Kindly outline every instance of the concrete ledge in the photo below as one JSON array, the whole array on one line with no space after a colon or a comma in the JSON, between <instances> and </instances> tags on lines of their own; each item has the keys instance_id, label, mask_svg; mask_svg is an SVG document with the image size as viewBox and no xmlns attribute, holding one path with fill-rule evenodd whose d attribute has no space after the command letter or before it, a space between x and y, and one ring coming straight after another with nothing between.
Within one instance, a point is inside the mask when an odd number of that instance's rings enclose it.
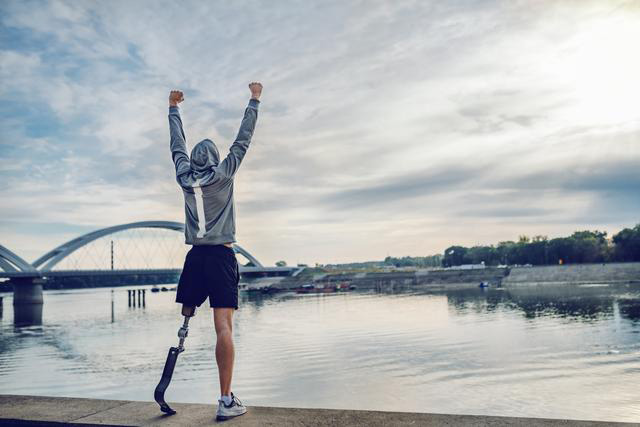
<instances>
[{"instance_id":1,"label":"concrete ledge","mask_svg":"<svg viewBox=\"0 0 640 427\"><path fill-rule=\"evenodd\" d=\"M178 413L172 416L163 416L155 402L141 402L117 400L109 400L11 395L0 395L0 425L33 426L59 426L63 425L84 426L199 426L219 424L230 426L440 426L561 426L569 427L604 426L639 426L640 424L530 418L414 413L349 410L283 408L265 407L249 407L247 414L232 420L216 423L215 418L215 409L214 405L194 404L171 404Z\"/></svg>"}]
</instances>

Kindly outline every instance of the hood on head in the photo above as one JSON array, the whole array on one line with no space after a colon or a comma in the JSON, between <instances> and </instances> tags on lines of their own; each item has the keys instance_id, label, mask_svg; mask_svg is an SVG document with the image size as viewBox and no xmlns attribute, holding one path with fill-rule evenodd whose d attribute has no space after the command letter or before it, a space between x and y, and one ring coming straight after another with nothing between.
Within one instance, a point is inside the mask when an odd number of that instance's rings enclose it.
<instances>
[{"instance_id":1,"label":"hood on head","mask_svg":"<svg viewBox=\"0 0 640 427\"><path fill-rule=\"evenodd\" d=\"M219 152L214 142L209 139L203 139L194 146L191 152L190 158L190 162L192 170L198 172L208 171L212 166L217 166L219 162Z\"/></svg>"}]
</instances>

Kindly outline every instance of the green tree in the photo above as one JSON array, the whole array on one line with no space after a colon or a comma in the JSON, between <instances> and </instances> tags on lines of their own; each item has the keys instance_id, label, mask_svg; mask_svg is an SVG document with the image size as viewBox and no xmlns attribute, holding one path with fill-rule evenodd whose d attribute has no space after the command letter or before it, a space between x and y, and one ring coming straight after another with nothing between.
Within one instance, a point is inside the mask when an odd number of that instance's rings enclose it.
<instances>
[{"instance_id":1,"label":"green tree","mask_svg":"<svg viewBox=\"0 0 640 427\"><path fill-rule=\"evenodd\" d=\"M573 241L573 262L580 263L586 263L601 262L605 261L608 245L606 236L607 232L591 231L575 231L570 237Z\"/></svg>"},{"instance_id":2,"label":"green tree","mask_svg":"<svg viewBox=\"0 0 640 427\"><path fill-rule=\"evenodd\" d=\"M429 256L421 257L413 257L407 256L400 258L388 256L384 259L384 263L388 265L392 265L396 267L404 267L408 266L423 267L437 267L441 266L443 255L437 254Z\"/></svg>"},{"instance_id":3,"label":"green tree","mask_svg":"<svg viewBox=\"0 0 640 427\"><path fill-rule=\"evenodd\" d=\"M443 260L443 266L448 267L471 263L471 259L467 256L468 248L461 246L451 246L445 250Z\"/></svg>"},{"instance_id":4,"label":"green tree","mask_svg":"<svg viewBox=\"0 0 640 427\"><path fill-rule=\"evenodd\" d=\"M500 259L497 250L492 246L474 246L467 251L467 257L470 261L470 263L479 264L483 262L487 265L496 265L500 263Z\"/></svg>"},{"instance_id":5,"label":"green tree","mask_svg":"<svg viewBox=\"0 0 640 427\"><path fill-rule=\"evenodd\" d=\"M530 242L522 246L523 258L524 264L543 265L548 263L548 241L546 236L535 236Z\"/></svg>"},{"instance_id":6,"label":"green tree","mask_svg":"<svg viewBox=\"0 0 640 427\"><path fill-rule=\"evenodd\" d=\"M633 228L625 228L613 236L612 240L614 245L613 252L613 258L617 261L640 261L640 224L638 224Z\"/></svg>"},{"instance_id":7,"label":"green tree","mask_svg":"<svg viewBox=\"0 0 640 427\"><path fill-rule=\"evenodd\" d=\"M520 234L518 243L528 243L530 242L530 238L528 236L524 235L521 235Z\"/></svg>"},{"instance_id":8,"label":"green tree","mask_svg":"<svg viewBox=\"0 0 640 427\"><path fill-rule=\"evenodd\" d=\"M497 256L499 259L499 263L505 265L512 264L511 260L513 257L513 253L516 243L512 241L504 241L499 243L496 249Z\"/></svg>"},{"instance_id":9,"label":"green tree","mask_svg":"<svg viewBox=\"0 0 640 427\"><path fill-rule=\"evenodd\" d=\"M554 264L558 264L561 260L565 263L574 262L573 258L574 244L574 240L569 238L555 238L550 240L548 246L548 259L549 263Z\"/></svg>"}]
</instances>

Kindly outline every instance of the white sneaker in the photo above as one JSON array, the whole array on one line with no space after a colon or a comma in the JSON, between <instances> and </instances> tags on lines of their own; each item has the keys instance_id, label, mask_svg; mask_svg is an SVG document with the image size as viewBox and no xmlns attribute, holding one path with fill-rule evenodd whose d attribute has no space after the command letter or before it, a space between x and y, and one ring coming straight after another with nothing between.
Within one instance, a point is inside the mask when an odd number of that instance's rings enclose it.
<instances>
[{"instance_id":1,"label":"white sneaker","mask_svg":"<svg viewBox=\"0 0 640 427\"><path fill-rule=\"evenodd\" d=\"M218 421L227 420L234 417L241 415L247 412L247 409L235 395L231 393L232 402L227 406L222 399L218 400L219 403L216 415L216 420Z\"/></svg>"}]
</instances>

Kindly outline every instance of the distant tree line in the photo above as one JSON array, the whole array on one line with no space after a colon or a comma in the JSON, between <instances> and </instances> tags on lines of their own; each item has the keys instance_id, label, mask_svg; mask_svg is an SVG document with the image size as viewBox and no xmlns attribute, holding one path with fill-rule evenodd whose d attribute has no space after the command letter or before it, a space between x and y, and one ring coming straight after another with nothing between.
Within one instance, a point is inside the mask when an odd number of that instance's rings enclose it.
<instances>
[{"instance_id":1,"label":"distant tree line","mask_svg":"<svg viewBox=\"0 0 640 427\"><path fill-rule=\"evenodd\" d=\"M501 242L496 245L467 247L454 245L446 249L443 254L420 257L395 257L387 256L382 264L397 267L448 267L466 264L478 264L483 263L488 266L503 265L537 265L612 262L623 262L640 261L640 223L634 227L623 229L609 239L606 232L594 231L576 231L571 236L549 239L545 236L539 236L529 237L525 235L520 236L518 242L510 241Z\"/></svg>"},{"instance_id":2,"label":"distant tree line","mask_svg":"<svg viewBox=\"0 0 640 427\"><path fill-rule=\"evenodd\" d=\"M461 246L452 246L446 249L443 254L413 257L409 256L399 257L388 256L382 261L373 261L339 264L315 265L320 268L365 269L389 266L394 267L416 267L420 268L456 266L466 264L479 264L483 262L486 266L507 265L537 265L612 262L625 262L640 261L640 223L633 228L625 228L609 239L606 232L594 231L576 231L571 236L551 239L540 235L532 237L522 235L517 242L511 241L500 242L496 245L467 247Z\"/></svg>"},{"instance_id":3,"label":"distant tree line","mask_svg":"<svg viewBox=\"0 0 640 427\"><path fill-rule=\"evenodd\" d=\"M447 267L468 264L503 265L526 264L537 265L554 264L640 261L640 223L633 228L625 228L608 240L606 232L594 231L577 231L568 237L555 238L550 240L545 236L536 236L531 238L527 236L520 236L518 242L510 241L501 242L496 245L467 247L461 246L452 246L446 249L442 258L442 266Z\"/></svg>"},{"instance_id":4,"label":"distant tree line","mask_svg":"<svg viewBox=\"0 0 640 427\"><path fill-rule=\"evenodd\" d=\"M387 256L384 260L384 264L399 267L415 266L416 267L438 267L442 266L443 256L439 254L434 255L422 257L413 257L407 256L399 258L395 257Z\"/></svg>"}]
</instances>

